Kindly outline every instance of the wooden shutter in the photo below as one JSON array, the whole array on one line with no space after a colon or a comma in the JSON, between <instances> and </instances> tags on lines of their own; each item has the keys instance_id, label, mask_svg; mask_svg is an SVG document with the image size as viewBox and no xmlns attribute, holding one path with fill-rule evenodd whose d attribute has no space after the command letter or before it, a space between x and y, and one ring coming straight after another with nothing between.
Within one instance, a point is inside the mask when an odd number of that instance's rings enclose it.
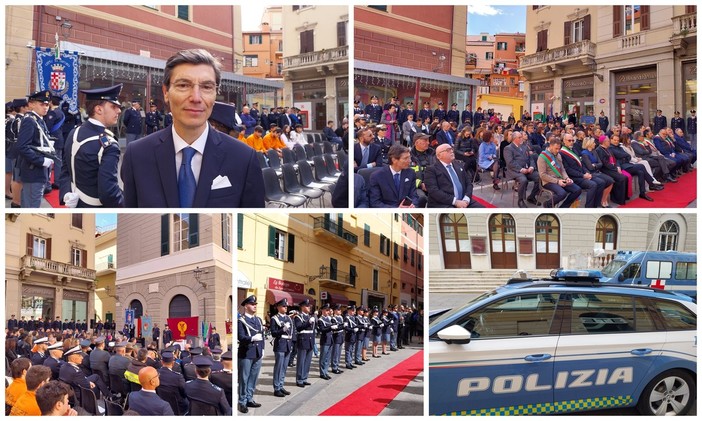
<instances>
[{"instance_id":1,"label":"wooden shutter","mask_svg":"<svg viewBox=\"0 0 702 421\"><path fill-rule=\"evenodd\" d=\"M81 267L86 268L87 268L87 250L80 250L81 256Z\"/></svg>"},{"instance_id":2,"label":"wooden shutter","mask_svg":"<svg viewBox=\"0 0 702 421\"><path fill-rule=\"evenodd\" d=\"M564 46L567 45L571 44L572 34L572 22L570 21L565 21L564 24Z\"/></svg>"},{"instance_id":3,"label":"wooden shutter","mask_svg":"<svg viewBox=\"0 0 702 421\"><path fill-rule=\"evenodd\" d=\"M268 256L273 257L277 256L276 255L276 235L277 231L275 227L269 225L268 251Z\"/></svg>"},{"instance_id":4,"label":"wooden shutter","mask_svg":"<svg viewBox=\"0 0 702 421\"><path fill-rule=\"evenodd\" d=\"M292 234L287 233L287 237L288 257L287 261L292 262L294 262L294 252L295 236Z\"/></svg>"},{"instance_id":5,"label":"wooden shutter","mask_svg":"<svg viewBox=\"0 0 702 421\"><path fill-rule=\"evenodd\" d=\"M337 22L337 46L340 47L345 46L347 45L346 34L346 22Z\"/></svg>"},{"instance_id":6,"label":"wooden shutter","mask_svg":"<svg viewBox=\"0 0 702 421\"><path fill-rule=\"evenodd\" d=\"M189 248L197 247L199 244L199 214L189 214L189 228L188 232L189 238Z\"/></svg>"},{"instance_id":7,"label":"wooden shutter","mask_svg":"<svg viewBox=\"0 0 702 421\"><path fill-rule=\"evenodd\" d=\"M310 30L301 32L300 36L300 40L301 44L300 51L301 54L315 51L314 50L314 39L313 30Z\"/></svg>"},{"instance_id":8,"label":"wooden shutter","mask_svg":"<svg viewBox=\"0 0 702 421\"><path fill-rule=\"evenodd\" d=\"M619 6L615 5L613 8L613 37L618 37L622 35L623 31L622 25L623 13L623 6Z\"/></svg>"},{"instance_id":9,"label":"wooden shutter","mask_svg":"<svg viewBox=\"0 0 702 421\"><path fill-rule=\"evenodd\" d=\"M650 28L650 6L646 6L642 5L640 8L641 26L641 30L649 30Z\"/></svg>"},{"instance_id":10,"label":"wooden shutter","mask_svg":"<svg viewBox=\"0 0 702 421\"><path fill-rule=\"evenodd\" d=\"M34 236L32 234L28 233L27 234L27 240L26 251L27 249L26 255L29 256L33 256L33 240Z\"/></svg>"},{"instance_id":11,"label":"wooden shutter","mask_svg":"<svg viewBox=\"0 0 702 421\"><path fill-rule=\"evenodd\" d=\"M688 14L692 13L696 13L696 6L692 5L686 5L685 8L685 13Z\"/></svg>"},{"instance_id":12,"label":"wooden shutter","mask_svg":"<svg viewBox=\"0 0 702 421\"><path fill-rule=\"evenodd\" d=\"M49 238L45 240L46 242L46 252L44 258L48 260L51 260L51 251L52 245L51 238Z\"/></svg>"},{"instance_id":13,"label":"wooden shutter","mask_svg":"<svg viewBox=\"0 0 702 421\"><path fill-rule=\"evenodd\" d=\"M168 255L170 246L170 233L169 226L170 228L169 214L163 214L161 218L161 256Z\"/></svg>"},{"instance_id":14,"label":"wooden shutter","mask_svg":"<svg viewBox=\"0 0 702 421\"><path fill-rule=\"evenodd\" d=\"M547 30L542 30L537 33L537 52L540 51L545 51L547 48Z\"/></svg>"},{"instance_id":15,"label":"wooden shutter","mask_svg":"<svg viewBox=\"0 0 702 421\"><path fill-rule=\"evenodd\" d=\"M240 213L238 214L237 215L237 246L239 249L243 248L243 225L244 215Z\"/></svg>"},{"instance_id":16,"label":"wooden shutter","mask_svg":"<svg viewBox=\"0 0 702 421\"><path fill-rule=\"evenodd\" d=\"M591 40L591 15L587 14L584 18L583 23L583 40Z\"/></svg>"}]
</instances>

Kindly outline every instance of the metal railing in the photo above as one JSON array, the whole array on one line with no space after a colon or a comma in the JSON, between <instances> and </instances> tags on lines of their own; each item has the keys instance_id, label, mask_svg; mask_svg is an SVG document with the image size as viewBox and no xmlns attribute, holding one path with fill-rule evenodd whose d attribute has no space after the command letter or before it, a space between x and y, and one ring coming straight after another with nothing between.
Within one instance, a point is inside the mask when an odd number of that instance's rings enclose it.
<instances>
[{"instance_id":1,"label":"metal railing","mask_svg":"<svg viewBox=\"0 0 702 421\"><path fill-rule=\"evenodd\" d=\"M304 66L314 65L348 60L348 45L336 48L310 52L283 58L283 68L286 69Z\"/></svg>"},{"instance_id":2,"label":"metal railing","mask_svg":"<svg viewBox=\"0 0 702 421\"><path fill-rule=\"evenodd\" d=\"M596 44L588 40L578 42L559 47L539 52L521 57L520 62L520 68L546 64L568 59L572 59L579 58L583 56L590 56L594 57L596 53Z\"/></svg>"},{"instance_id":3,"label":"metal railing","mask_svg":"<svg viewBox=\"0 0 702 421\"><path fill-rule=\"evenodd\" d=\"M314 229L323 229L345 240L354 245L358 246L358 236L340 226L335 222L330 220L323 217L314 217Z\"/></svg>"},{"instance_id":4,"label":"metal railing","mask_svg":"<svg viewBox=\"0 0 702 421\"><path fill-rule=\"evenodd\" d=\"M45 272L76 277L88 280L94 280L96 277L96 270L85 268L69 264L27 255L22 257L22 267Z\"/></svg>"}]
</instances>

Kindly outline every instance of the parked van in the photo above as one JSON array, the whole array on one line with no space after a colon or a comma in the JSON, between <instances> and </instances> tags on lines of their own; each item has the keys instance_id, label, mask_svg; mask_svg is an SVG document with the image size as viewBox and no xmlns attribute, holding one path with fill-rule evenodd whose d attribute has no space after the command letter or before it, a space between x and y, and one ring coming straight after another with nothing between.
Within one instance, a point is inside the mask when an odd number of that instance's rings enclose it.
<instances>
[{"instance_id":1,"label":"parked van","mask_svg":"<svg viewBox=\"0 0 702 421\"><path fill-rule=\"evenodd\" d=\"M607 282L649 286L653 288L664 289L686 294L696 300L696 253L686 253L674 251L618 251L614 258L602 271L601 282Z\"/></svg>"}]
</instances>

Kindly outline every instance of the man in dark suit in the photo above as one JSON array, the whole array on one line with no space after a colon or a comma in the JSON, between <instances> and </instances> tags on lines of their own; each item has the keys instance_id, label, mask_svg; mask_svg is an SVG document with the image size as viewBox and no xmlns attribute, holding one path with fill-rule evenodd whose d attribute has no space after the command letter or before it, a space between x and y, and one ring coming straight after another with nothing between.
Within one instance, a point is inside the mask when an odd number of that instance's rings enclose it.
<instances>
[{"instance_id":1,"label":"man in dark suit","mask_svg":"<svg viewBox=\"0 0 702 421\"><path fill-rule=\"evenodd\" d=\"M450 123L446 121L441 123L441 130L436 133L436 139L439 145L443 144L447 144L453 146L455 142L456 138L456 134L451 129Z\"/></svg>"},{"instance_id":2,"label":"man in dark suit","mask_svg":"<svg viewBox=\"0 0 702 421\"><path fill-rule=\"evenodd\" d=\"M172 342L172 332L169 327L167 323L164 328L163 337L163 342L164 346L168 346L169 343Z\"/></svg>"},{"instance_id":3,"label":"man in dark suit","mask_svg":"<svg viewBox=\"0 0 702 421\"><path fill-rule=\"evenodd\" d=\"M264 207L263 179L260 165L252 149L224 134L210 129L207 121L212 111L221 77L220 65L208 51L198 49L179 51L167 61L164 76L163 92L165 101L169 104L174 119L172 129L160 131L128 145L121 168L126 207L162 207L179 208L202 207Z\"/></svg>"},{"instance_id":4,"label":"man in dark suit","mask_svg":"<svg viewBox=\"0 0 702 421\"><path fill-rule=\"evenodd\" d=\"M110 354L105 349L105 337L100 336L95 340L96 346L89 355L90 361L90 367L93 373L96 373L100 375L105 383L109 383L109 370L108 366L110 358Z\"/></svg>"},{"instance_id":5,"label":"man in dark suit","mask_svg":"<svg viewBox=\"0 0 702 421\"><path fill-rule=\"evenodd\" d=\"M507 167L506 176L508 180L514 179L519 183L518 198L518 206L522 208L526 208L525 198L528 182L531 181L534 185L527 201L536 205L536 195L539 189L538 186L540 178L537 171L533 167L527 146L523 144L525 139L523 133L515 131L511 134L512 138L512 142L504 148L504 156Z\"/></svg>"},{"instance_id":6,"label":"man in dark suit","mask_svg":"<svg viewBox=\"0 0 702 421\"><path fill-rule=\"evenodd\" d=\"M357 171L362 168L370 168L380 166L382 165L382 150L380 146L373 142L373 131L369 128L365 128L357 131L357 142L354 146L354 171Z\"/></svg>"},{"instance_id":7,"label":"man in dark suit","mask_svg":"<svg viewBox=\"0 0 702 421\"><path fill-rule=\"evenodd\" d=\"M568 174L572 179L581 189L586 191L586 199L585 208L596 208L601 202L603 192L608 184L603 178L593 176L584 164L583 166L580 156L573 149L574 139L572 135L568 133L563 136L563 145L559 152L561 156L563 164Z\"/></svg>"},{"instance_id":8,"label":"man in dark suit","mask_svg":"<svg viewBox=\"0 0 702 421\"><path fill-rule=\"evenodd\" d=\"M175 395L178 403L178 408L181 415L185 414L187 412L189 405L185 392L185 378L179 373L172 370L175 364L175 357L173 352L164 350L161 357L162 367L157 370L160 376L160 383L159 387L166 391Z\"/></svg>"},{"instance_id":9,"label":"man in dark suit","mask_svg":"<svg viewBox=\"0 0 702 421\"><path fill-rule=\"evenodd\" d=\"M446 208L454 207L459 208L480 208L485 207L472 199L472 186L470 173L464 169L462 164L456 161L453 149L449 144L442 144L437 147L436 152L436 163L430 166L425 170L424 183L427 189L428 197L428 207L432 207L437 208L441 207Z\"/></svg>"},{"instance_id":10,"label":"man in dark suit","mask_svg":"<svg viewBox=\"0 0 702 421\"><path fill-rule=\"evenodd\" d=\"M141 386L141 390L130 393L129 398L129 409L134 411L141 415L154 415L158 416L165 415L175 415L170 405L160 397L155 392L160 383L160 379L159 374L155 368L147 366L141 369L138 375Z\"/></svg>"},{"instance_id":11,"label":"man in dark suit","mask_svg":"<svg viewBox=\"0 0 702 421\"><path fill-rule=\"evenodd\" d=\"M409 148L396 143L390 147L388 153L389 165L383 167L371 175L369 192L370 198L370 207L381 208L414 207L418 205L419 199L416 192L416 173L409 166L411 161ZM404 202L407 197L412 200L409 204Z\"/></svg>"}]
</instances>

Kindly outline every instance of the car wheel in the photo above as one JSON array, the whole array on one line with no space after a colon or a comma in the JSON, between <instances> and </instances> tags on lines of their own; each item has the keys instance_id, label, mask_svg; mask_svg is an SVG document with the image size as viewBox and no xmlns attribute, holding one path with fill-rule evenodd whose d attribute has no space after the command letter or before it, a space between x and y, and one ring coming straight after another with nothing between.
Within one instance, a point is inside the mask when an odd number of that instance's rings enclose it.
<instances>
[{"instance_id":1,"label":"car wheel","mask_svg":"<svg viewBox=\"0 0 702 421\"><path fill-rule=\"evenodd\" d=\"M682 370L670 370L655 377L645 388L639 400L637 407L639 411L642 415L684 415L689 411L695 401L696 389L694 377Z\"/></svg>"}]
</instances>

